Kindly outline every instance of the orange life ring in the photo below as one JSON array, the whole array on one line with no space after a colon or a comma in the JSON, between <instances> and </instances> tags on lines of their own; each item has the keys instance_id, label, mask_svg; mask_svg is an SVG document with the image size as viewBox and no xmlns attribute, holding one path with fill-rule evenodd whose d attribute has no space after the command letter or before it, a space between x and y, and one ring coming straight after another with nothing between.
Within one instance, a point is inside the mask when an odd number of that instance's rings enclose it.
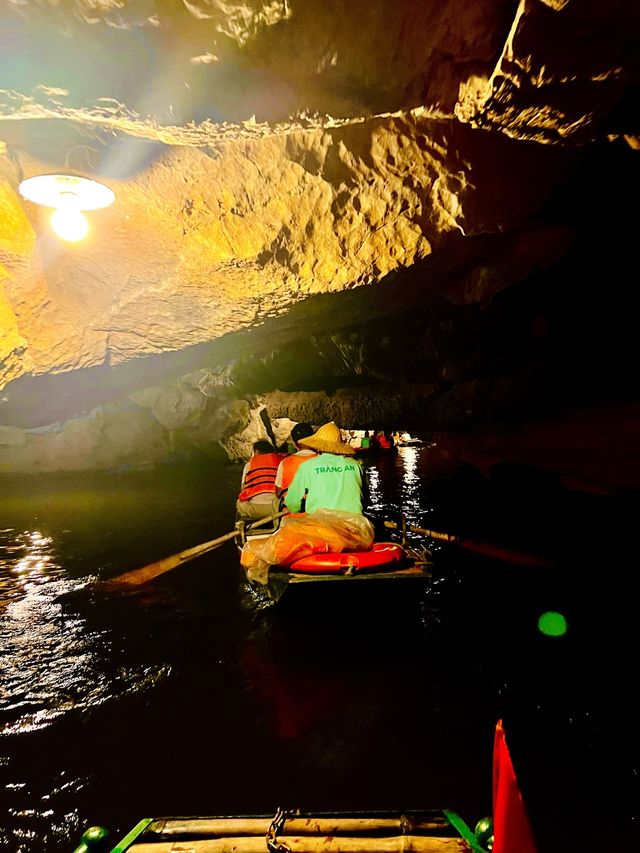
<instances>
[{"instance_id":1,"label":"orange life ring","mask_svg":"<svg viewBox=\"0 0 640 853\"><path fill-rule=\"evenodd\" d=\"M289 567L289 571L297 573L322 574L336 573L341 575L351 570L355 573L381 567L402 560L405 555L404 548L394 543L374 543L372 550L356 552L320 553L307 556L298 560Z\"/></svg>"}]
</instances>

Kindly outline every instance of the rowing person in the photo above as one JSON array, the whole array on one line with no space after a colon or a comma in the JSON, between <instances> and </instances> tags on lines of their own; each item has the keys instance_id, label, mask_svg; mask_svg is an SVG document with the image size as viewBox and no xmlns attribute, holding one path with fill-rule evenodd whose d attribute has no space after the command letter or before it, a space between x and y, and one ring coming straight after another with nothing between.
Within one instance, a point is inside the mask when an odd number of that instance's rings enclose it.
<instances>
[{"instance_id":1,"label":"rowing person","mask_svg":"<svg viewBox=\"0 0 640 853\"><path fill-rule=\"evenodd\" d=\"M276 495L275 481L278 467L286 454L276 452L272 444L264 439L253 443L252 455L243 470L240 493L236 504L237 512L242 520L253 521L268 517L278 511L278 499Z\"/></svg>"},{"instance_id":2,"label":"rowing person","mask_svg":"<svg viewBox=\"0 0 640 853\"><path fill-rule=\"evenodd\" d=\"M281 461L277 471L275 480L276 492L280 502L280 508L283 507L288 489L298 469L302 463L317 455L315 451L304 447L298 442L313 435L314 431L313 427L307 423L296 423L291 431L290 439L295 449L293 453L287 456Z\"/></svg>"},{"instance_id":3,"label":"rowing person","mask_svg":"<svg viewBox=\"0 0 640 853\"><path fill-rule=\"evenodd\" d=\"M312 435L297 442L300 446L319 453L300 464L287 491L285 503L289 512L276 532L262 541L246 541L240 558L250 581L261 584L268 583L270 566L289 567L302 557L319 553L366 550L370 548L374 538L373 525L363 514L363 478L360 463L354 459L355 449L343 440L340 430L334 422L323 425Z\"/></svg>"},{"instance_id":4,"label":"rowing person","mask_svg":"<svg viewBox=\"0 0 640 853\"><path fill-rule=\"evenodd\" d=\"M300 512L302 503L306 499L306 512L312 512L317 509L335 509L362 515L363 507L363 475L360 463L354 459L355 449L343 440L339 427L332 421L320 427L312 436L300 439L298 443L301 447L316 451L319 455L302 462L298 468L288 489L285 499L286 506L293 513Z\"/></svg>"}]
</instances>

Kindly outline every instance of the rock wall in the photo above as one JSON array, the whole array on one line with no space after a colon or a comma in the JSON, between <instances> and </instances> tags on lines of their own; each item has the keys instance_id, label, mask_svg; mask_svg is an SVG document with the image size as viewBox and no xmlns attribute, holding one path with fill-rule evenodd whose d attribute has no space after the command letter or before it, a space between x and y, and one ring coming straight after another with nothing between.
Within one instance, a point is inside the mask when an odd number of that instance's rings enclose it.
<instances>
[{"instance_id":1,"label":"rock wall","mask_svg":"<svg viewBox=\"0 0 640 853\"><path fill-rule=\"evenodd\" d=\"M365 426L381 423L413 429L475 430L500 421L523 421L566 406L618 402L634 395L636 289L627 270L635 268L635 225L627 210L638 193L639 5L629 0L600 5L565 0L384 2L380 0L286 2L194 0L185 4L63 1L56 3L8 2L0 10L2 36L0 120L0 457L7 471L142 464L200 454L245 457L254 436L284 437L292 418ZM47 210L19 198L18 182L36 173L69 171L106 181L115 191L115 205L90 214L92 231L82 244L64 244L51 235Z\"/></svg>"},{"instance_id":2,"label":"rock wall","mask_svg":"<svg viewBox=\"0 0 640 853\"><path fill-rule=\"evenodd\" d=\"M42 429L24 430L12 427L0 427L0 473L46 473L50 472L100 469L121 470L131 467L139 468L158 464L167 457L169 450L168 436L158 423L145 412L132 405L122 404L96 408L87 417L74 419Z\"/></svg>"},{"instance_id":3,"label":"rock wall","mask_svg":"<svg viewBox=\"0 0 640 853\"><path fill-rule=\"evenodd\" d=\"M219 385L220 373L202 370L162 386L152 386L130 395L127 400L94 408L85 416L35 429L0 426L0 474L26 473L33 474L58 471L103 470L116 471L204 459L211 461L245 461L250 457L253 442L260 439L272 440L279 446L286 444L294 421L285 416L271 419L263 398L254 395L244 399L233 398L230 391Z\"/></svg>"},{"instance_id":4,"label":"rock wall","mask_svg":"<svg viewBox=\"0 0 640 853\"><path fill-rule=\"evenodd\" d=\"M183 148L168 150L133 180L113 184L118 201L111 209L91 213L92 233L81 245L63 244L50 236L46 209L31 206L29 222L15 191L5 184L4 207L15 231L0 253L5 272L0 288L8 332L1 342L5 353L0 363L0 388L24 372L32 375L126 362L147 354L175 351L256 325L314 294L340 291L380 280L391 271L404 268L451 244L451 248L474 235L517 231L546 200L554 183L571 169L575 157L562 150L526 146L455 123L408 116L404 119L377 119L337 131L309 131L271 139L228 145L216 152ZM42 163L28 163L28 174L46 171ZM476 281L474 298L482 296L483 286Z\"/></svg>"}]
</instances>

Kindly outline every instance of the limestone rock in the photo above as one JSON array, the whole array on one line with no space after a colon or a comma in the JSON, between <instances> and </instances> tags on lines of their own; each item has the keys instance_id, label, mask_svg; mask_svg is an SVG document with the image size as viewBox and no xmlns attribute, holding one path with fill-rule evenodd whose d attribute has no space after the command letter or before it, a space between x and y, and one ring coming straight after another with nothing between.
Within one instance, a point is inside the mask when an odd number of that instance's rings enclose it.
<instances>
[{"instance_id":1,"label":"limestone rock","mask_svg":"<svg viewBox=\"0 0 640 853\"><path fill-rule=\"evenodd\" d=\"M25 430L13 427L0 427L0 448L20 448L25 446L27 434Z\"/></svg>"},{"instance_id":2,"label":"limestone rock","mask_svg":"<svg viewBox=\"0 0 640 853\"><path fill-rule=\"evenodd\" d=\"M408 267L458 235L500 231L507 216L512 228L543 202L553 181L571 162L563 152L528 152L524 161L517 144L443 121L386 119L367 122L338 134L315 131L227 148L214 158L203 151L180 149L167 152L129 185L116 186L117 205L92 215L93 232L82 247L56 247L42 230L27 272L7 278L5 288L24 341L23 370L39 373L99 364L118 364L142 355L182 349L257 324L315 293L333 292L376 281L393 270ZM491 208L484 202L490 192Z\"/></svg>"},{"instance_id":3,"label":"limestone rock","mask_svg":"<svg viewBox=\"0 0 640 853\"><path fill-rule=\"evenodd\" d=\"M588 394L629 395L633 386L635 291L627 270L635 268L635 237L627 199L638 197L639 4L631 0L586 5L575 0L456 0L398 3L344 0L191 0L181 3L64 0L54 3L8 2L0 10L4 68L0 107L0 424L29 428L0 438L2 464L32 470L88 465L106 466L203 454L246 458L256 437L283 439L293 420L334 421L350 426L465 427ZM63 243L51 235L48 210L20 199L19 180L42 172L70 172L105 181L116 193L114 206L89 213L91 234L80 244ZM40 55L48 56L56 77L49 77ZM152 78L154 87L131 85Z\"/></svg>"},{"instance_id":4,"label":"limestone rock","mask_svg":"<svg viewBox=\"0 0 640 853\"><path fill-rule=\"evenodd\" d=\"M264 421L260 416L265 407L262 402L248 411L248 417L245 421L246 425L241 431L234 432L230 430L221 438L220 442L231 460L246 462L251 456L253 443L261 439L270 440ZM238 406L240 401L237 401L234 406Z\"/></svg>"},{"instance_id":5,"label":"limestone rock","mask_svg":"<svg viewBox=\"0 0 640 853\"><path fill-rule=\"evenodd\" d=\"M207 398L197 390L181 384L177 384L166 388L155 386L130 395L130 399L143 408L149 408L156 420L166 429L170 430L196 423L205 409Z\"/></svg>"},{"instance_id":6,"label":"limestone rock","mask_svg":"<svg viewBox=\"0 0 640 853\"><path fill-rule=\"evenodd\" d=\"M122 405L95 409L88 417L78 418L41 430L0 430L0 473L43 473L55 471L94 470L155 465L168 456L167 434L148 413L134 406Z\"/></svg>"}]
</instances>

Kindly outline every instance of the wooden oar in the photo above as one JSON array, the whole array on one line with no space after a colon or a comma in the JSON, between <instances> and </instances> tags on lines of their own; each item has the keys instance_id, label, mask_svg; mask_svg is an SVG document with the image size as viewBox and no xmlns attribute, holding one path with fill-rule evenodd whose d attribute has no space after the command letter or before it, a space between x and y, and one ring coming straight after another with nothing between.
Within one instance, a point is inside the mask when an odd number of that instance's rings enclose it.
<instances>
[{"instance_id":1,"label":"wooden oar","mask_svg":"<svg viewBox=\"0 0 640 853\"><path fill-rule=\"evenodd\" d=\"M394 522L385 521L384 526L391 529L405 529L410 532L419 534L427 537L457 545L472 552L494 559L499 560L517 565L535 567L550 567L554 564L541 557L500 547L487 543L473 541L451 534L409 525L405 527Z\"/></svg>"},{"instance_id":2,"label":"wooden oar","mask_svg":"<svg viewBox=\"0 0 640 853\"><path fill-rule=\"evenodd\" d=\"M242 530L238 528L225 535L185 550L154 562L141 568L127 572L108 580L106 584L115 586L124 585L141 585L161 575L214 549L230 540L241 536ZM260 527L287 514L287 511L282 511L246 525L245 529Z\"/></svg>"}]
</instances>

